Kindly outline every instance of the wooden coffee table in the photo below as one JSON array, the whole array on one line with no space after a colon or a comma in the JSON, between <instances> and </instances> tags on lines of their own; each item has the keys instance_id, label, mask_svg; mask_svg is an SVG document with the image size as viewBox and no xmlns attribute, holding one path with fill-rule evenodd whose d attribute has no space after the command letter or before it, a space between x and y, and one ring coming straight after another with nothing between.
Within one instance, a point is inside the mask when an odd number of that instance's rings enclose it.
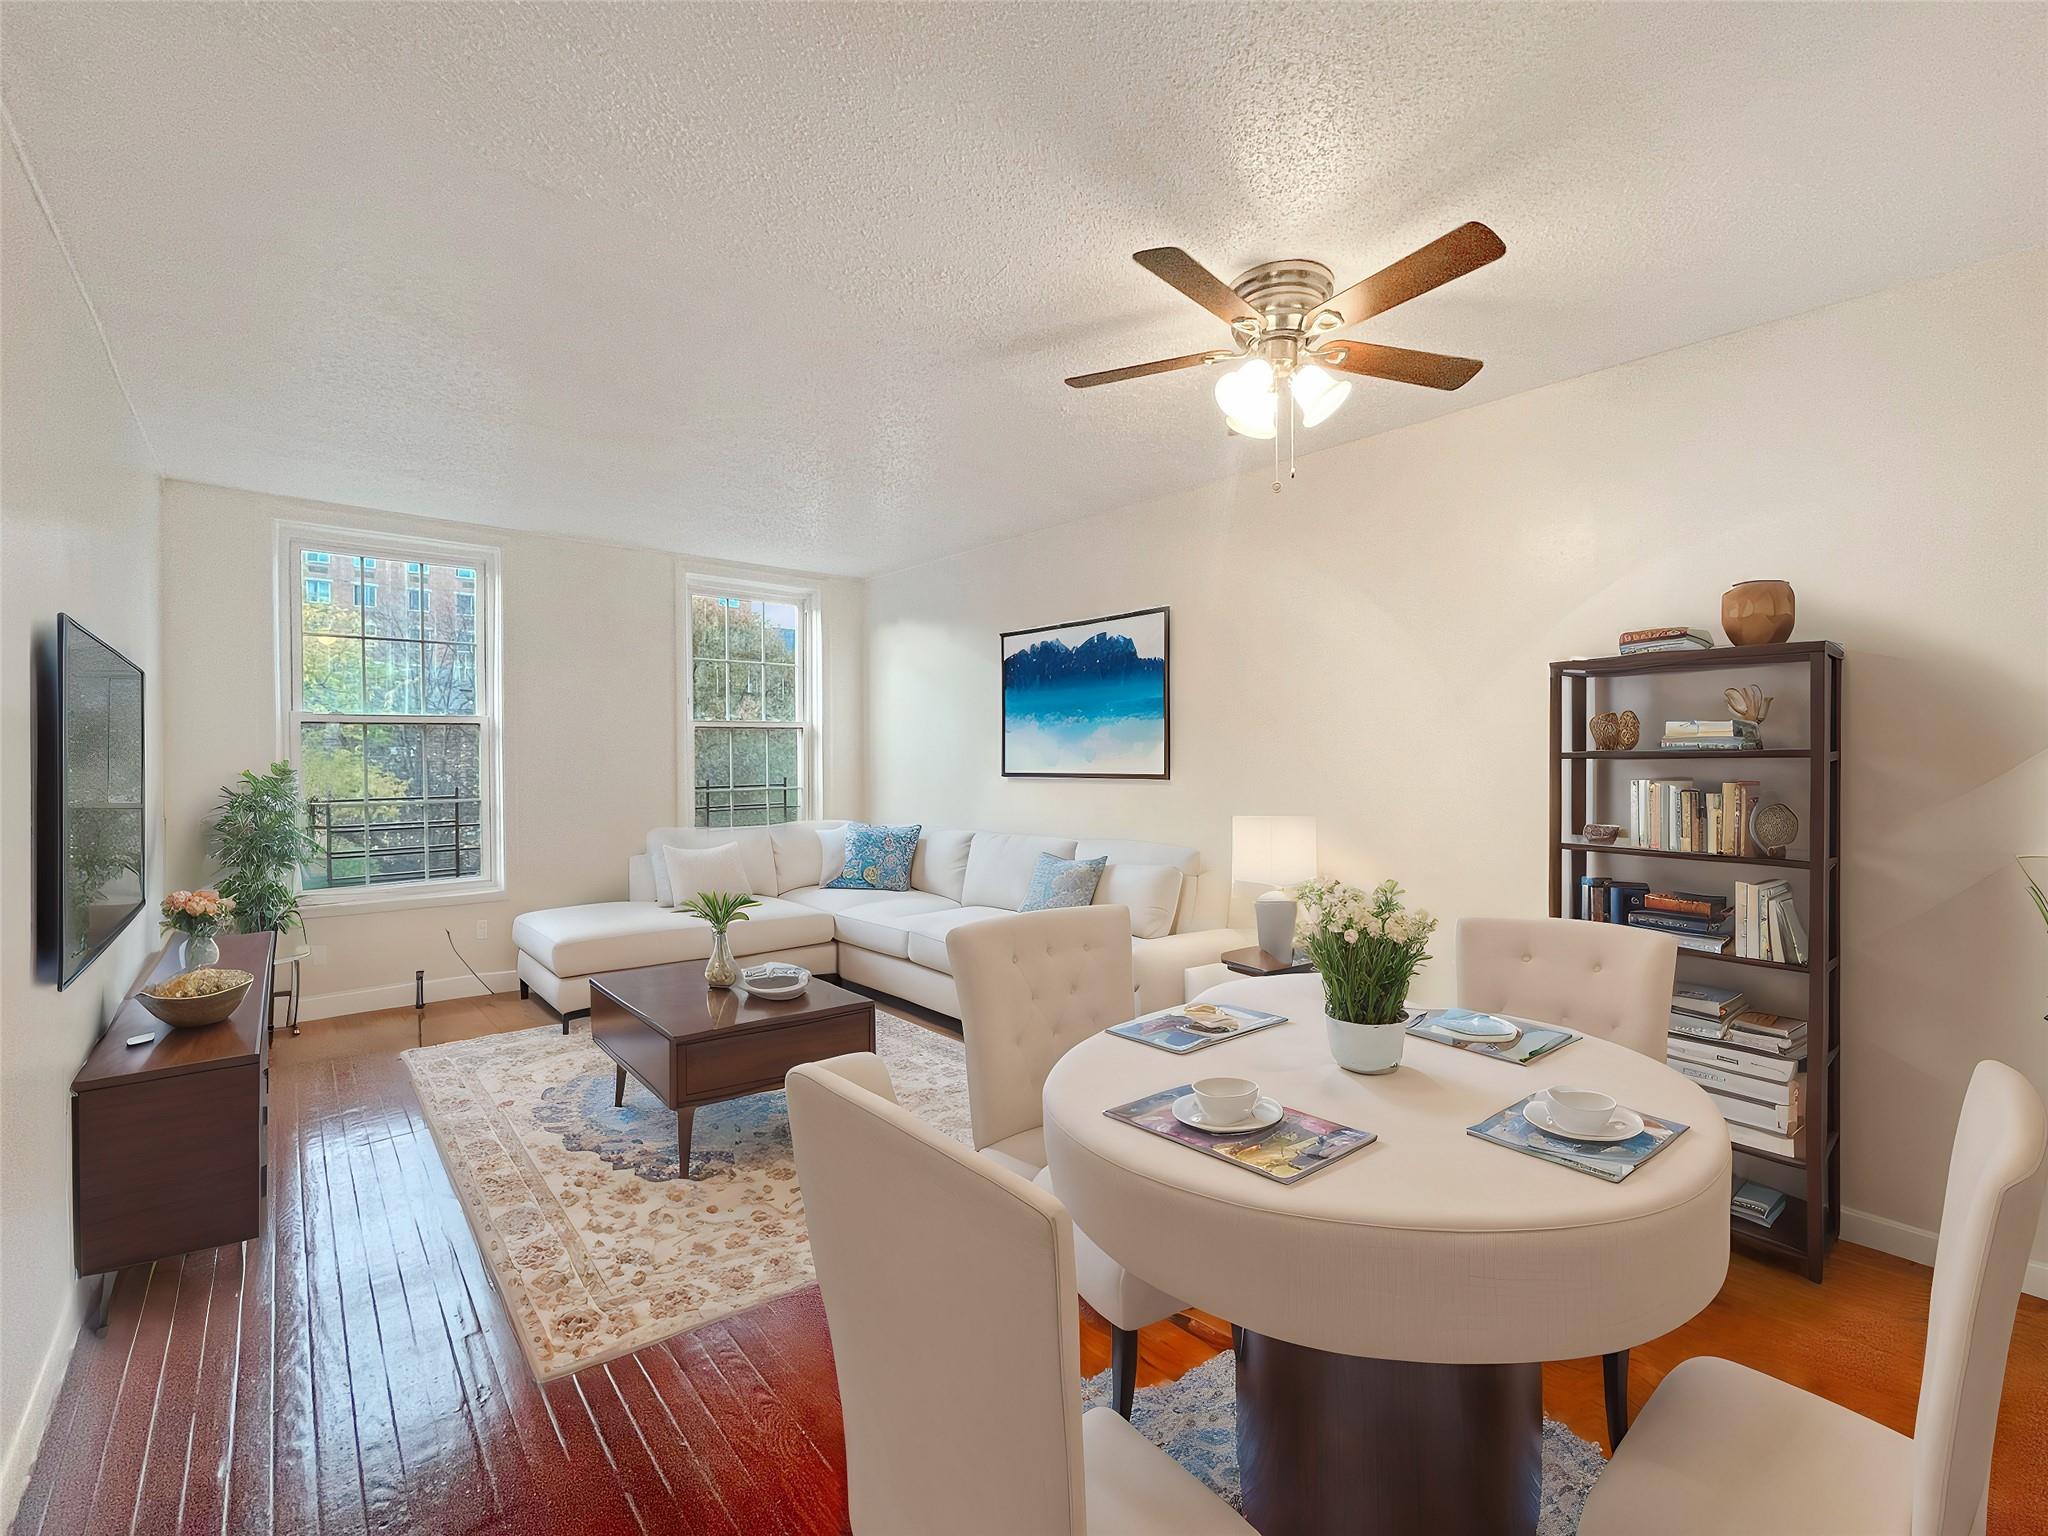
<instances>
[{"instance_id":1,"label":"wooden coffee table","mask_svg":"<svg viewBox=\"0 0 2048 1536\"><path fill-rule=\"evenodd\" d=\"M801 996L786 1000L755 998L739 988L711 988L704 979L705 963L697 960L600 974L591 978L591 1038L616 1064L615 1104L621 1104L629 1073L678 1116L678 1145L682 1176L688 1178L695 1108L780 1088L790 1067L843 1054L876 1049L875 1009L871 1000L815 978Z\"/></svg>"}]
</instances>

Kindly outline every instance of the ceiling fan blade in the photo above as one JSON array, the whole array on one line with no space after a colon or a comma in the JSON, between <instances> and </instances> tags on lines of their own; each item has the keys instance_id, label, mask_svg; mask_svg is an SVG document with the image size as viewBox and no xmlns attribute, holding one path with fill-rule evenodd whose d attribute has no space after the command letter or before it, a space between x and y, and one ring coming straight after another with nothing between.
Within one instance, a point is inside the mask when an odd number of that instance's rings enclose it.
<instances>
[{"instance_id":1,"label":"ceiling fan blade","mask_svg":"<svg viewBox=\"0 0 2048 1536\"><path fill-rule=\"evenodd\" d=\"M1342 327L1353 325L1405 302L1494 261L1505 253L1505 245L1490 227L1470 221L1335 295L1322 309L1340 315Z\"/></svg>"},{"instance_id":2,"label":"ceiling fan blade","mask_svg":"<svg viewBox=\"0 0 2048 1536\"><path fill-rule=\"evenodd\" d=\"M1134 261L1227 323L1260 319L1259 314L1231 288L1179 247L1161 247L1134 253Z\"/></svg>"},{"instance_id":3,"label":"ceiling fan blade","mask_svg":"<svg viewBox=\"0 0 2048 1536\"><path fill-rule=\"evenodd\" d=\"M1072 388L1081 389L1198 366L1222 354L1212 351L1205 351L1126 367L1070 377L1064 381Z\"/></svg>"},{"instance_id":4,"label":"ceiling fan blade","mask_svg":"<svg viewBox=\"0 0 2048 1536\"><path fill-rule=\"evenodd\" d=\"M1484 367L1480 360L1423 352L1340 338L1327 343L1309 356L1318 363L1346 372L1443 390L1458 390Z\"/></svg>"}]
</instances>

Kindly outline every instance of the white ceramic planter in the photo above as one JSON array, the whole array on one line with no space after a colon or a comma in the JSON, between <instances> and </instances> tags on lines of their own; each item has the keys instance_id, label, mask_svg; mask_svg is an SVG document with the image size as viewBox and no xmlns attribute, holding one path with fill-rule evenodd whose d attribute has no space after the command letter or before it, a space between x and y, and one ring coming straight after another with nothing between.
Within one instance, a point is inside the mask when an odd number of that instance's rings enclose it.
<instances>
[{"instance_id":1,"label":"white ceramic planter","mask_svg":"<svg viewBox=\"0 0 2048 1536\"><path fill-rule=\"evenodd\" d=\"M1383 1025L1365 1025L1343 1021L1324 1015L1330 1050L1338 1065L1348 1071L1371 1075L1384 1074L1398 1066L1402 1053L1408 1015L1405 1009L1399 1022Z\"/></svg>"}]
</instances>

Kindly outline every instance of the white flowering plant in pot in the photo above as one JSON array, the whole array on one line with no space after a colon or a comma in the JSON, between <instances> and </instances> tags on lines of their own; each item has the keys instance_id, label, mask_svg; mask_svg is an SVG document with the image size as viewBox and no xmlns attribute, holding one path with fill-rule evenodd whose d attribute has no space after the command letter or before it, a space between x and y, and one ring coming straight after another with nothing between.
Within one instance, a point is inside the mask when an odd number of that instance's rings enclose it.
<instances>
[{"instance_id":1,"label":"white flowering plant in pot","mask_svg":"<svg viewBox=\"0 0 2048 1536\"><path fill-rule=\"evenodd\" d=\"M1439 922L1425 911L1406 908L1399 884L1388 879L1369 891L1338 881L1317 880L1304 883L1294 893L1300 904L1297 937L1321 977L1331 1051L1341 1066L1356 1072L1385 1072L1399 1063L1407 1018L1406 999L1414 976L1430 958L1426 948Z\"/></svg>"}]
</instances>

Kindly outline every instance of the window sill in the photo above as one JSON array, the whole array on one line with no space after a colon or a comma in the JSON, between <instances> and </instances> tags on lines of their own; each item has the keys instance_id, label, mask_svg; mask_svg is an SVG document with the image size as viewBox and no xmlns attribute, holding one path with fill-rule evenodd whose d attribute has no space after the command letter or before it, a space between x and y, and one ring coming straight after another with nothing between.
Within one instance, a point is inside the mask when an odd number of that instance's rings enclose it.
<instances>
[{"instance_id":1,"label":"window sill","mask_svg":"<svg viewBox=\"0 0 2048 1536\"><path fill-rule=\"evenodd\" d=\"M468 882L424 885L418 888L326 889L300 892L300 906L307 914L336 915L395 911L449 905L473 904L499 900L506 891L501 879Z\"/></svg>"}]
</instances>

